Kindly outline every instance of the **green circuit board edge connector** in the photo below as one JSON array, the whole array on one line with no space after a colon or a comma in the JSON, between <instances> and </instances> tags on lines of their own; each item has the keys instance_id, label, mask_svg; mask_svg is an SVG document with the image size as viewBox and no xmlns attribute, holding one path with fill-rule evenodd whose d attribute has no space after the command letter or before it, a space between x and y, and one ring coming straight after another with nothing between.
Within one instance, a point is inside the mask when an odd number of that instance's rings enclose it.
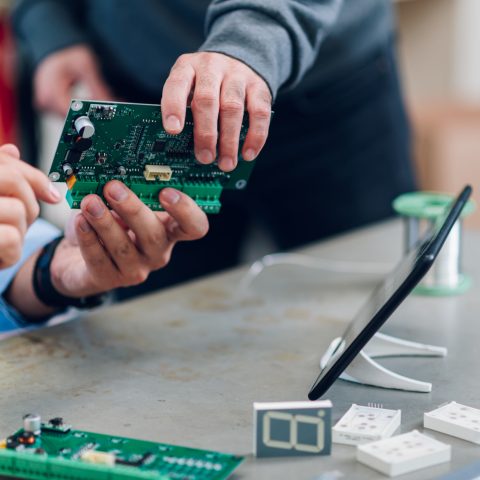
<instances>
[{"instance_id":1,"label":"green circuit board edge connector","mask_svg":"<svg viewBox=\"0 0 480 480\"><path fill-rule=\"evenodd\" d=\"M72 429L70 425L64 425L62 419L57 418L42 424L38 432L31 432L22 428L5 440L0 446L0 476L37 480L125 480L129 479L170 480L225 480L242 461L242 457L210 451L107 435Z\"/></svg>"},{"instance_id":2,"label":"green circuit board edge connector","mask_svg":"<svg viewBox=\"0 0 480 480\"><path fill-rule=\"evenodd\" d=\"M177 135L168 134L163 127L160 105L85 101L87 100L72 100L49 173L50 179L55 182L64 182L68 185L67 200L71 208L79 208L83 197L93 193L103 198L103 188L108 181L116 179L124 183L148 206L154 211L162 210L158 195L164 187L173 187L190 196L208 214L218 213L221 208L220 198L223 190L245 190L254 164L243 160L240 152L248 130L246 118L242 124L237 168L231 172L222 172L215 163L208 165L199 164L194 156L193 118L191 110L187 109L184 131Z\"/></svg>"}]
</instances>

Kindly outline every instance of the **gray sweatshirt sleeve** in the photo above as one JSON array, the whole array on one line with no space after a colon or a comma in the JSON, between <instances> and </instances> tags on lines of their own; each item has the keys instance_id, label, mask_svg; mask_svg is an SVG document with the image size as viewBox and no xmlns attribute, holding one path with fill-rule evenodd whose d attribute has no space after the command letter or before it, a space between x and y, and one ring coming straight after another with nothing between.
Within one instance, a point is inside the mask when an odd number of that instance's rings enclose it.
<instances>
[{"instance_id":1,"label":"gray sweatshirt sleeve","mask_svg":"<svg viewBox=\"0 0 480 480\"><path fill-rule=\"evenodd\" d=\"M69 0L18 0L12 16L13 27L16 35L26 46L32 61L36 66L48 54L69 46L87 42L87 38L78 21L82 14L83 1L79 0L74 2ZM44 31L48 27L48 32Z\"/></svg>"},{"instance_id":2,"label":"gray sweatshirt sleeve","mask_svg":"<svg viewBox=\"0 0 480 480\"><path fill-rule=\"evenodd\" d=\"M207 38L199 51L212 51L226 54L239 60L248 65L266 80L274 97L280 88L285 89L291 88L299 82L314 62L323 40L338 17L343 0L213 0L209 8L206 23Z\"/></svg>"}]
</instances>

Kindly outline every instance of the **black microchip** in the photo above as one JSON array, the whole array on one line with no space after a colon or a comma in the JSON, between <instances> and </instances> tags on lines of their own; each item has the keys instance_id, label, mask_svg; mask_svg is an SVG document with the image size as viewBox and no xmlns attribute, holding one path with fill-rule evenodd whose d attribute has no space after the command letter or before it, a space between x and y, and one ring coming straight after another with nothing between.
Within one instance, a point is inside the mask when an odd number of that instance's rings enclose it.
<instances>
[{"instance_id":1,"label":"black microchip","mask_svg":"<svg viewBox=\"0 0 480 480\"><path fill-rule=\"evenodd\" d=\"M80 159L82 154L82 152L75 150L71 149L69 150L68 150L65 158L65 162L68 163L73 164L77 163Z\"/></svg>"},{"instance_id":2,"label":"black microchip","mask_svg":"<svg viewBox=\"0 0 480 480\"><path fill-rule=\"evenodd\" d=\"M153 146L152 151L156 153L165 151L166 143L165 141L159 140L155 140L155 142Z\"/></svg>"},{"instance_id":3,"label":"black microchip","mask_svg":"<svg viewBox=\"0 0 480 480\"><path fill-rule=\"evenodd\" d=\"M50 418L49 423L54 426L59 426L63 425L63 418L59 417L55 417L51 419Z\"/></svg>"},{"instance_id":4,"label":"black microchip","mask_svg":"<svg viewBox=\"0 0 480 480\"><path fill-rule=\"evenodd\" d=\"M92 146L93 140L90 138L83 138L79 136L75 139L74 147L73 147L76 151L81 152L83 152L87 150Z\"/></svg>"}]
</instances>

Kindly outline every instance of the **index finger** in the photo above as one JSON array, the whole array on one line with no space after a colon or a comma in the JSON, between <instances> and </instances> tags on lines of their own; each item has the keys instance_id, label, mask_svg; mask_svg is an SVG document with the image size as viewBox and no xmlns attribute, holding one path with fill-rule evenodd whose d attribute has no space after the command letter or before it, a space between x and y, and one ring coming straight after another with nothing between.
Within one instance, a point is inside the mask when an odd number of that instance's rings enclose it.
<instances>
[{"instance_id":1,"label":"index finger","mask_svg":"<svg viewBox=\"0 0 480 480\"><path fill-rule=\"evenodd\" d=\"M179 134L184 128L187 104L189 95L192 88L195 77L195 72L192 66L179 64L178 60L171 71L169 76L164 85L161 102L162 114L162 119L163 125L166 131L171 134Z\"/></svg>"},{"instance_id":2,"label":"index finger","mask_svg":"<svg viewBox=\"0 0 480 480\"><path fill-rule=\"evenodd\" d=\"M37 199L53 204L59 202L61 198L60 194L55 188L46 175L39 170L20 160L17 160L14 164L17 169L19 170L30 185Z\"/></svg>"},{"instance_id":3,"label":"index finger","mask_svg":"<svg viewBox=\"0 0 480 480\"><path fill-rule=\"evenodd\" d=\"M160 193L160 201L165 210L171 217L167 225L169 240L174 241L183 241L196 240L202 238L207 234L209 227L207 216L190 197L172 188L165 188Z\"/></svg>"}]
</instances>

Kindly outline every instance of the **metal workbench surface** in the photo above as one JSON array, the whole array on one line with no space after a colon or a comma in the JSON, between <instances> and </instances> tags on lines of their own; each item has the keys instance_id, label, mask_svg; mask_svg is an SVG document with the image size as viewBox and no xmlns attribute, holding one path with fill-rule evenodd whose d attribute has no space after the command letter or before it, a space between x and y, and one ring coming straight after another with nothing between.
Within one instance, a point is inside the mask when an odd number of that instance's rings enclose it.
<instances>
[{"instance_id":1,"label":"metal workbench surface","mask_svg":"<svg viewBox=\"0 0 480 480\"><path fill-rule=\"evenodd\" d=\"M367 297L378 279L378 274L341 274L288 266L275 266L265 271L245 294L238 287L246 269L239 269L145 297L136 301L94 312L70 323L12 338L0 343L0 437L18 429L23 413L38 412L45 417L62 416L76 428L246 455L247 460L234 475L234 479L316 479L326 472L340 471L349 479L373 479L386 477L356 462L354 447L334 445L332 456L288 459L256 459L252 457L253 401L304 400L318 372L319 357ZM381 331L406 339L447 346L450 352L446 358L421 358L385 359L380 363L402 374L434 383L432 394L391 391L337 381L325 397L333 401L333 421L337 420L351 404L381 403L387 408L402 408L402 432L422 427L422 413L451 400L480 408L479 346L480 342L480 256L477 252L480 234L469 231L465 237L465 265L474 278L474 287L464 296L444 298L410 296ZM327 259L395 263L401 255L402 231L400 222L389 222L307 248L304 253ZM401 477L406 480L434 478L477 459L480 447L432 431L434 437L453 445L453 462Z\"/></svg>"}]
</instances>

